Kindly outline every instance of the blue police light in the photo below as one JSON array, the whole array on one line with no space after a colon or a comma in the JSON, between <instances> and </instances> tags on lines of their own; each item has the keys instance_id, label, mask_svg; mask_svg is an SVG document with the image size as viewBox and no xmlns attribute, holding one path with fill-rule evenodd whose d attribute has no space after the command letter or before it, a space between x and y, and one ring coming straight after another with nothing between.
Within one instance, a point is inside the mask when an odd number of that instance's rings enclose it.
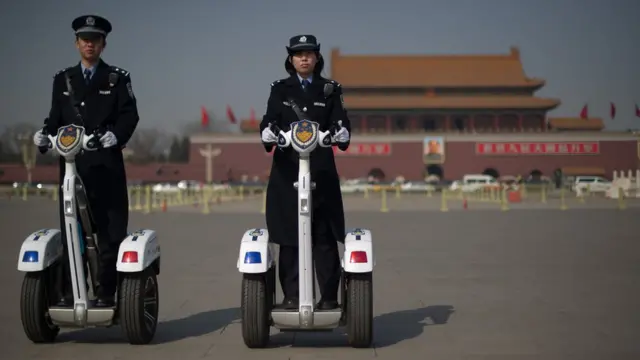
<instances>
[{"instance_id":1,"label":"blue police light","mask_svg":"<svg viewBox=\"0 0 640 360\"><path fill-rule=\"evenodd\" d=\"M39 261L39 255L37 251L25 251L24 255L23 256L22 262L34 263Z\"/></svg>"},{"instance_id":2,"label":"blue police light","mask_svg":"<svg viewBox=\"0 0 640 360\"><path fill-rule=\"evenodd\" d=\"M261 262L261 253L259 252L254 251L250 251L245 253L244 263L247 264L260 264Z\"/></svg>"}]
</instances>

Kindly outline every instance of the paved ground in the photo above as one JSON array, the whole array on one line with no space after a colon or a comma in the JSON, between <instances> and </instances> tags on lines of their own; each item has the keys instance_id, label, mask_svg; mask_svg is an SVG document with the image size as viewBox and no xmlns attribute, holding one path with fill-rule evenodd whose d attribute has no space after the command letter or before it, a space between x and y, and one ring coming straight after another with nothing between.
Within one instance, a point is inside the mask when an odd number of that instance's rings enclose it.
<instances>
[{"instance_id":1,"label":"paved ground","mask_svg":"<svg viewBox=\"0 0 640 360\"><path fill-rule=\"evenodd\" d=\"M134 347L125 343L119 329L71 330L62 334L55 345L36 346L28 342L22 332L19 314L19 294L22 275L15 270L20 240L35 228L57 225L54 202L35 201L0 201L0 217L3 231L3 251L0 255L0 280L5 290L4 305L0 310L0 339L4 360L44 359L53 360L93 359L263 359L489 359L640 359L640 314L637 310L640 303L640 251L638 210L581 209L555 210L417 212L408 210L385 213L352 212L347 216L350 226L370 227L373 231L377 255L375 282L375 349L349 349L342 334L273 334L273 348L263 350L249 350L243 345L238 320L240 277L235 268L239 238L244 229L264 224L258 208L251 214L213 212L209 215L180 212L132 215L132 228L145 227L155 228L162 235L161 322L153 345Z\"/></svg>"}]
</instances>

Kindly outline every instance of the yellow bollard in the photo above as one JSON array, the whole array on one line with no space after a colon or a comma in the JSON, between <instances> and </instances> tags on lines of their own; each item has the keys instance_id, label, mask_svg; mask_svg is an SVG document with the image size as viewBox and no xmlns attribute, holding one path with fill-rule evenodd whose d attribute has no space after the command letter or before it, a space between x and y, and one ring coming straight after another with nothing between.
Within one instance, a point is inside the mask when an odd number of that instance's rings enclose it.
<instances>
[{"instance_id":1,"label":"yellow bollard","mask_svg":"<svg viewBox=\"0 0 640 360\"><path fill-rule=\"evenodd\" d=\"M427 197L433 197L433 190L431 186L430 185L427 189L426 193Z\"/></svg>"},{"instance_id":2,"label":"yellow bollard","mask_svg":"<svg viewBox=\"0 0 640 360\"><path fill-rule=\"evenodd\" d=\"M145 204L144 213L150 213L152 208L152 201L151 186L147 185L145 188Z\"/></svg>"},{"instance_id":3,"label":"yellow bollard","mask_svg":"<svg viewBox=\"0 0 640 360\"><path fill-rule=\"evenodd\" d=\"M447 190L443 188L441 192L441 207L440 211L443 212L448 212L448 209L446 195Z\"/></svg>"},{"instance_id":4,"label":"yellow bollard","mask_svg":"<svg viewBox=\"0 0 640 360\"><path fill-rule=\"evenodd\" d=\"M389 210L387 204L387 190L388 189L384 188L380 191L382 192L381 195L382 196L381 203L381 207L380 211L384 213L389 212Z\"/></svg>"},{"instance_id":5,"label":"yellow bollard","mask_svg":"<svg viewBox=\"0 0 640 360\"><path fill-rule=\"evenodd\" d=\"M58 201L58 195L59 197L58 190L59 189L55 188L53 190L53 196L52 194L53 201Z\"/></svg>"},{"instance_id":6,"label":"yellow bollard","mask_svg":"<svg viewBox=\"0 0 640 360\"><path fill-rule=\"evenodd\" d=\"M626 204L624 198L625 195L623 190L622 187L618 187L618 208L619 210L623 210L626 209Z\"/></svg>"},{"instance_id":7,"label":"yellow bollard","mask_svg":"<svg viewBox=\"0 0 640 360\"><path fill-rule=\"evenodd\" d=\"M202 213L206 215L206 214L210 214L210 200L211 198L212 188L208 186L203 189L202 202Z\"/></svg>"},{"instance_id":8,"label":"yellow bollard","mask_svg":"<svg viewBox=\"0 0 640 360\"><path fill-rule=\"evenodd\" d=\"M267 196L267 188L263 189L263 200L262 205L261 214L266 214L266 210Z\"/></svg>"},{"instance_id":9,"label":"yellow bollard","mask_svg":"<svg viewBox=\"0 0 640 360\"><path fill-rule=\"evenodd\" d=\"M398 184L398 186L396 186L395 192L396 198L400 198L401 196L401 188Z\"/></svg>"},{"instance_id":10,"label":"yellow bollard","mask_svg":"<svg viewBox=\"0 0 640 360\"><path fill-rule=\"evenodd\" d=\"M546 186L544 184L541 189L541 203L546 204L547 202L546 190Z\"/></svg>"},{"instance_id":11,"label":"yellow bollard","mask_svg":"<svg viewBox=\"0 0 640 360\"><path fill-rule=\"evenodd\" d=\"M585 194L585 190L581 188L576 188L576 189L578 200L581 203L585 203L585 199L584 199L586 195Z\"/></svg>"},{"instance_id":12,"label":"yellow bollard","mask_svg":"<svg viewBox=\"0 0 640 360\"><path fill-rule=\"evenodd\" d=\"M521 186L520 187L521 197L523 200L527 198L527 190L526 185L527 184L523 183L519 185Z\"/></svg>"},{"instance_id":13,"label":"yellow bollard","mask_svg":"<svg viewBox=\"0 0 640 360\"><path fill-rule=\"evenodd\" d=\"M560 193L561 200L560 198L561 202L560 210L567 210L568 208L566 204L565 189L563 186L561 189L561 195Z\"/></svg>"},{"instance_id":14,"label":"yellow bollard","mask_svg":"<svg viewBox=\"0 0 640 360\"><path fill-rule=\"evenodd\" d=\"M364 189L364 198L367 199L369 198L369 189L370 188L366 187Z\"/></svg>"},{"instance_id":15,"label":"yellow bollard","mask_svg":"<svg viewBox=\"0 0 640 360\"><path fill-rule=\"evenodd\" d=\"M135 210L142 210L142 187L140 186L135 186L134 191L136 191L136 201Z\"/></svg>"},{"instance_id":16,"label":"yellow bollard","mask_svg":"<svg viewBox=\"0 0 640 360\"><path fill-rule=\"evenodd\" d=\"M503 188L502 190L501 203L501 210L504 211L508 211L509 209L507 199L507 192L506 188Z\"/></svg>"},{"instance_id":17,"label":"yellow bollard","mask_svg":"<svg viewBox=\"0 0 640 360\"><path fill-rule=\"evenodd\" d=\"M22 199L23 201L27 201L28 200L28 196L27 185L24 185L22 188Z\"/></svg>"},{"instance_id":18,"label":"yellow bollard","mask_svg":"<svg viewBox=\"0 0 640 360\"><path fill-rule=\"evenodd\" d=\"M240 185L239 190L239 195L240 201L243 201L244 199L244 185Z\"/></svg>"}]
</instances>

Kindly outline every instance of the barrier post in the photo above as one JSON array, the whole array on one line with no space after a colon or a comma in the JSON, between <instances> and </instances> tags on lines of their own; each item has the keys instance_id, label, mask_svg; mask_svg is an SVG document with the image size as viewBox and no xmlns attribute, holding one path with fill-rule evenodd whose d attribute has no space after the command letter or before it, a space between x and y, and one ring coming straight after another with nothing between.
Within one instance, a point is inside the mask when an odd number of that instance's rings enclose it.
<instances>
[{"instance_id":1,"label":"barrier post","mask_svg":"<svg viewBox=\"0 0 640 360\"><path fill-rule=\"evenodd\" d=\"M202 214L206 214L205 215L210 213L210 203L211 197L212 189L213 188L208 185L203 188L202 199Z\"/></svg>"},{"instance_id":2,"label":"barrier post","mask_svg":"<svg viewBox=\"0 0 640 360\"><path fill-rule=\"evenodd\" d=\"M623 190L622 187L618 187L618 208L619 210L623 210L626 209L626 204L624 198L625 195Z\"/></svg>"},{"instance_id":3,"label":"barrier post","mask_svg":"<svg viewBox=\"0 0 640 360\"><path fill-rule=\"evenodd\" d=\"M28 196L27 185L23 185L22 190L22 199L23 201L27 201L28 200Z\"/></svg>"},{"instance_id":4,"label":"barrier post","mask_svg":"<svg viewBox=\"0 0 640 360\"><path fill-rule=\"evenodd\" d=\"M266 186L263 190L263 198L262 205L261 214L266 214L266 210L267 196L267 189Z\"/></svg>"},{"instance_id":5,"label":"barrier post","mask_svg":"<svg viewBox=\"0 0 640 360\"><path fill-rule=\"evenodd\" d=\"M560 193L561 201L560 210L567 210L568 208L566 204L565 189L563 186L561 189L561 195Z\"/></svg>"},{"instance_id":6,"label":"barrier post","mask_svg":"<svg viewBox=\"0 0 640 360\"><path fill-rule=\"evenodd\" d=\"M381 207L380 211L384 213L389 212L389 210L387 204L387 190L388 189L384 188L380 191L382 191L381 197L382 195L381 203Z\"/></svg>"},{"instance_id":7,"label":"barrier post","mask_svg":"<svg viewBox=\"0 0 640 360\"><path fill-rule=\"evenodd\" d=\"M443 212L448 212L447 200L446 195L447 190L444 188L442 188L441 193L441 207L440 211Z\"/></svg>"},{"instance_id":8,"label":"barrier post","mask_svg":"<svg viewBox=\"0 0 640 360\"><path fill-rule=\"evenodd\" d=\"M507 191L506 187L502 189L501 204L501 209L502 211L506 211L509 210L508 204L507 201Z\"/></svg>"},{"instance_id":9,"label":"barrier post","mask_svg":"<svg viewBox=\"0 0 640 360\"><path fill-rule=\"evenodd\" d=\"M367 199L369 198L369 189L370 188L366 187L364 189L364 198Z\"/></svg>"},{"instance_id":10,"label":"barrier post","mask_svg":"<svg viewBox=\"0 0 640 360\"><path fill-rule=\"evenodd\" d=\"M151 211L152 206L151 201L151 186L149 185L148 184L145 188L146 195L145 198L145 203L146 201L144 213L149 214Z\"/></svg>"},{"instance_id":11,"label":"barrier post","mask_svg":"<svg viewBox=\"0 0 640 360\"><path fill-rule=\"evenodd\" d=\"M547 202L547 195L546 193L547 189L546 185L543 185L541 189L541 202L544 204L548 203Z\"/></svg>"}]
</instances>

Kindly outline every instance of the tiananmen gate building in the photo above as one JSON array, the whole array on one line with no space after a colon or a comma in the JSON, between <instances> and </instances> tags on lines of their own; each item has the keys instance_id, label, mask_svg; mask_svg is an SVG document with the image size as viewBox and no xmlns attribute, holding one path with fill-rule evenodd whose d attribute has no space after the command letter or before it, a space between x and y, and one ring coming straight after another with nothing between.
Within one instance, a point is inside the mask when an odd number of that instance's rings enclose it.
<instances>
[{"instance_id":1,"label":"tiananmen gate building","mask_svg":"<svg viewBox=\"0 0 640 360\"><path fill-rule=\"evenodd\" d=\"M466 174L487 173L497 175L526 176L533 172L551 176L554 171L561 168L566 175L610 175L615 170L637 169L639 164L638 137L630 133L603 131L604 124L601 118L548 118L546 113L559 106L561 100L534 95L546 84L546 79L529 77L525 73L518 48L512 47L508 53L493 55L416 55L402 56L380 55L342 55L337 48L331 51L331 78L341 83L353 133L351 148L346 152L335 151L341 176L348 178L366 177L372 170L382 171L388 180L400 175L408 179L420 180L430 173L449 179L458 179ZM228 173L254 175L264 175L271 166L270 154L265 154L257 133L240 135L204 134L192 137L192 161L204 163L204 158L198 153L205 143L223 150L213 163L213 177L220 180ZM245 123L245 132L258 131Z\"/></svg>"}]
</instances>

